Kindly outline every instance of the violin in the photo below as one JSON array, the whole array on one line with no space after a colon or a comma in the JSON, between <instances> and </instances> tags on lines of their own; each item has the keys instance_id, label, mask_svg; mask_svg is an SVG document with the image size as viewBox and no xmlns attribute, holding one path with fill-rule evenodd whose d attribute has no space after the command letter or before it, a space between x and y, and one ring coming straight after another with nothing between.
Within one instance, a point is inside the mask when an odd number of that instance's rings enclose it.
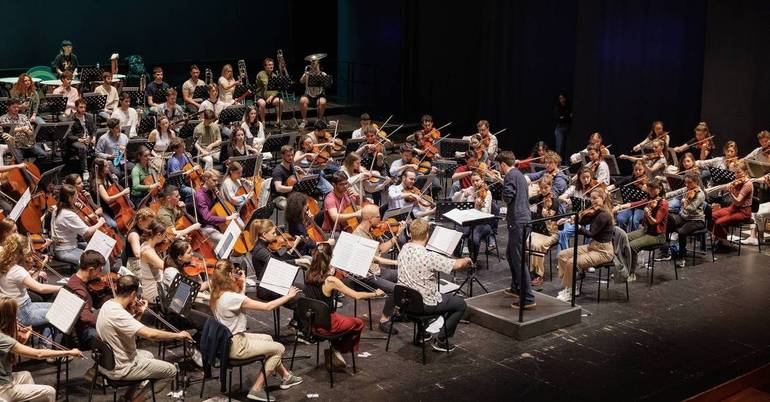
<instances>
[{"instance_id":1,"label":"violin","mask_svg":"<svg viewBox=\"0 0 770 402\"><path fill-rule=\"evenodd\" d=\"M108 290L114 295L116 284L119 278L118 274L114 272L108 272L110 273L99 275L98 278L92 280L87 283L88 290L93 293L99 294L103 293Z\"/></svg>"},{"instance_id":2,"label":"violin","mask_svg":"<svg viewBox=\"0 0 770 402\"><path fill-rule=\"evenodd\" d=\"M375 238L381 238L387 233L395 235L400 228L400 223L393 218L389 218L370 228L370 234Z\"/></svg>"},{"instance_id":3,"label":"violin","mask_svg":"<svg viewBox=\"0 0 770 402\"><path fill-rule=\"evenodd\" d=\"M424 130L419 131L420 135L418 144L419 143L426 158L431 159L439 152L438 148L434 145L436 141L441 138L439 131L434 128L427 132Z\"/></svg>"},{"instance_id":4,"label":"violin","mask_svg":"<svg viewBox=\"0 0 770 402\"><path fill-rule=\"evenodd\" d=\"M431 171L432 167L431 162L427 160L423 159L424 160L418 160L416 157L412 158L412 159L409 164L412 164L417 166L417 173L422 174L427 174Z\"/></svg>"},{"instance_id":5,"label":"violin","mask_svg":"<svg viewBox=\"0 0 770 402\"><path fill-rule=\"evenodd\" d=\"M212 275L214 271L216 260L210 261L210 260L195 256L193 256L190 261L184 264L182 271L185 275L193 277L198 276L204 272L208 275Z\"/></svg>"},{"instance_id":6,"label":"violin","mask_svg":"<svg viewBox=\"0 0 770 402\"><path fill-rule=\"evenodd\" d=\"M174 227L168 227L164 233L164 238L160 242L155 245L156 252L161 254L167 252L169 248L173 242L175 237L174 234Z\"/></svg>"},{"instance_id":7,"label":"violin","mask_svg":"<svg viewBox=\"0 0 770 402\"><path fill-rule=\"evenodd\" d=\"M276 236L272 241L268 243L268 248L271 252L275 253L280 256L284 255L293 250L298 239L295 237L282 231L278 236Z\"/></svg>"},{"instance_id":8,"label":"violin","mask_svg":"<svg viewBox=\"0 0 770 402\"><path fill-rule=\"evenodd\" d=\"M345 147L342 139L334 137L327 130L323 130L321 134L318 138L318 143L329 143L334 153L339 153L345 150ZM336 127L335 130L336 132Z\"/></svg>"},{"instance_id":9,"label":"violin","mask_svg":"<svg viewBox=\"0 0 770 402\"><path fill-rule=\"evenodd\" d=\"M406 188L402 191L419 196L417 200L418 204L426 208L431 208L435 206L435 203L432 198L428 195L423 194L422 192L415 187L410 187L412 188L406 189Z\"/></svg>"},{"instance_id":10,"label":"violin","mask_svg":"<svg viewBox=\"0 0 770 402\"><path fill-rule=\"evenodd\" d=\"M332 159L331 151L330 153L329 148L333 149L333 146L329 146L327 142L327 144L313 145L312 152L317 155L313 158L308 158L309 162L313 163L314 160L316 165L325 165L328 161Z\"/></svg>"},{"instance_id":11,"label":"violin","mask_svg":"<svg viewBox=\"0 0 770 402\"><path fill-rule=\"evenodd\" d=\"M598 206L591 206L591 207L581 210L578 214L578 220L579 222L588 217L594 216L598 214L602 209Z\"/></svg>"}]
</instances>

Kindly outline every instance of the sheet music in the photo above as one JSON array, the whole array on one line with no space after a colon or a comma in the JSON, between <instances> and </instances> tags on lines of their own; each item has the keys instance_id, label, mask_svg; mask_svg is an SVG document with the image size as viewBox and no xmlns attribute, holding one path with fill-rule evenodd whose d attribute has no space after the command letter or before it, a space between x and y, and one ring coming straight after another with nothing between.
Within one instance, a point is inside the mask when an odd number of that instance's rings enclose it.
<instances>
[{"instance_id":1,"label":"sheet music","mask_svg":"<svg viewBox=\"0 0 770 402\"><path fill-rule=\"evenodd\" d=\"M374 240L368 239L345 232L341 232L340 237L337 239L330 264L349 273L357 275L361 277L366 277L370 266L376 253L379 243Z\"/></svg>"},{"instance_id":2,"label":"sheet music","mask_svg":"<svg viewBox=\"0 0 770 402\"><path fill-rule=\"evenodd\" d=\"M429 250L435 251L447 255L452 255L452 254L460 240L462 236L461 232L450 229L440 226L436 226L430 237L426 247Z\"/></svg>"},{"instance_id":3,"label":"sheet music","mask_svg":"<svg viewBox=\"0 0 770 402\"><path fill-rule=\"evenodd\" d=\"M485 219L494 217L494 215L490 214L477 210L473 208L464 210L461 210L456 208L443 214L446 218L451 220L461 225L466 222L477 220Z\"/></svg>"},{"instance_id":4,"label":"sheet music","mask_svg":"<svg viewBox=\"0 0 770 402\"><path fill-rule=\"evenodd\" d=\"M92 236L85 250L94 250L100 253L105 259L106 263L103 269L103 273L109 272L109 258L116 243L116 240L108 236L104 233L97 230Z\"/></svg>"},{"instance_id":5,"label":"sheet music","mask_svg":"<svg viewBox=\"0 0 770 402\"><path fill-rule=\"evenodd\" d=\"M271 258L268 263L259 285L259 287L270 290L283 296L287 294L290 287L292 286L297 274L299 267L287 263L273 258Z\"/></svg>"},{"instance_id":6,"label":"sheet music","mask_svg":"<svg viewBox=\"0 0 770 402\"><path fill-rule=\"evenodd\" d=\"M31 200L31 193L29 187L25 192L20 198L10 213L9 218L14 221L17 221L22 212L28 205Z\"/></svg>"},{"instance_id":7,"label":"sheet music","mask_svg":"<svg viewBox=\"0 0 770 402\"><path fill-rule=\"evenodd\" d=\"M242 231L236 220L232 220L225 230L225 232L215 248L215 252L219 258L225 259L229 258L229 256L233 249L236 241L241 234Z\"/></svg>"},{"instance_id":8,"label":"sheet music","mask_svg":"<svg viewBox=\"0 0 770 402\"><path fill-rule=\"evenodd\" d=\"M64 333L69 333L77 320L81 311L85 304L85 301L65 288L60 288L55 299L45 316L46 320L52 325Z\"/></svg>"}]
</instances>

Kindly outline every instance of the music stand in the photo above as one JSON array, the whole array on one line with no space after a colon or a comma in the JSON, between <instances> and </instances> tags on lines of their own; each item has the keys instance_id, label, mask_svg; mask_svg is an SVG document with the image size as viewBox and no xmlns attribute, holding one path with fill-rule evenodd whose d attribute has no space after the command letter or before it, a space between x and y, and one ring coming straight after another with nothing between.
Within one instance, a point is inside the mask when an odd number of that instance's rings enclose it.
<instances>
[{"instance_id":1,"label":"music stand","mask_svg":"<svg viewBox=\"0 0 770 402\"><path fill-rule=\"evenodd\" d=\"M276 205L272 202L268 202L266 205L257 209L253 212L252 219L270 219L273 213Z\"/></svg>"},{"instance_id":2,"label":"music stand","mask_svg":"<svg viewBox=\"0 0 770 402\"><path fill-rule=\"evenodd\" d=\"M101 95L97 93L91 92L93 93L84 93L82 96L86 103L86 110L90 112L95 114L105 109L107 95Z\"/></svg>"},{"instance_id":3,"label":"music stand","mask_svg":"<svg viewBox=\"0 0 770 402\"><path fill-rule=\"evenodd\" d=\"M647 198L647 193L640 189L635 185L626 185L620 188L621 197L624 203L628 203L633 202L640 201Z\"/></svg>"},{"instance_id":4,"label":"music stand","mask_svg":"<svg viewBox=\"0 0 770 402\"><path fill-rule=\"evenodd\" d=\"M233 98L238 98L245 94L248 91L252 91L252 95L254 92L254 90L252 85L248 84L236 84L236 86L234 89L233 94Z\"/></svg>"},{"instance_id":5,"label":"music stand","mask_svg":"<svg viewBox=\"0 0 770 402\"><path fill-rule=\"evenodd\" d=\"M198 120L189 120L180 128L178 132L180 138L189 138L193 137L195 127L202 121Z\"/></svg>"},{"instance_id":6,"label":"music stand","mask_svg":"<svg viewBox=\"0 0 770 402\"><path fill-rule=\"evenodd\" d=\"M152 115L144 115L140 120L137 127L137 135L144 135L149 133L156 128L157 125L156 120L156 116Z\"/></svg>"},{"instance_id":7,"label":"music stand","mask_svg":"<svg viewBox=\"0 0 770 402\"><path fill-rule=\"evenodd\" d=\"M435 219L438 224L450 223L454 224L455 222L445 217L444 218L444 214L454 209L465 210L474 208L474 202L464 202L442 201L436 201L436 208Z\"/></svg>"},{"instance_id":8,"label":"music stand","mask_svg":"<svg viewBox=\"0 0 770 402\"><path fill-rule=\"evenodd\" d=\"M131 97L131 101L133 105L142 105L144 100L144 91L140 91L138 87L123 87L121 92L121 96L124 93L128 93Z\"/></svg>"},{"instance_id":9,"label":"music stand","mask_svg":"<svg viewBox=\"0 0 770 402\"><path fill-rule=\"evenodd\" d=\"M268 78L267 89L269 91L287 91L290 87L292 85L292 81L291 77L287 76L271 76Z\"/></svg>"},{"instance_id":10,"label":"music stand","mask_svg":"<svg viewBox=\"0 0 770 402\"><path fill-rule=\"evenodd\" d=\"M437 146L439 149L439 154L441 157L454 159L457 152L468 152L470 145L470 141L466 139L450 138L444 138Z\"/></svg>"},{"instance_id":11,"label":"music stand","mask_svg":"<svg viewBox=\"0 0 770 402\"><path fill-rule=\"evenodd\" d=\"M58 118L58 115L64 112L66 108L67 100L63 95L50 94L45 96L45 101L49 112Z\"/></svg>"},{"instance_id":12,"label":"music stand","mask_svg":"<svg viewBox=\"0 0 770 402\"><path fill-rule=\"evenodd\" d=\"M221 125L228 125L235 121L241 120L246 110L246 106L240 105L231 105L222 110L219 115L218 120Z\"/></svg>"},{"instance_id":13,"label":"music stand","mask_svg":"<svg viewBox=\"0 0 770 402\"><path fill-rule=\"evenodd\" d=\"M4 97L0 97L0 115L3 115L7 113L7 103L9 99L10 98Z\"/></svg>"},{"instance_id":14,"label":"music stand","mask_svg":"<svg viewBox=\"0 0 770 402\"><path fill-rule=\"evenodd\" d=\"M64 139L70 130L74 122L72 120L67 122L44 123L36 126L34 137L36 142L50 142L54 144L57 144Z\"/></svg>"},{"instance_id":15,"label":"music stand","mask_svg":"<svg viewBox=\"0 0 770 402\"><path fill-rule=\"evenodd\" d=\"M444 176L451 177L454 173L458 166L457 161L446 159L437 159L432 162L432 166L435 166L440 172L444 174Z\"/></svg>"},{"instance_id":16,"label":"music stand","mask_svg":"<svg viewBox=\"0 0 770 402\"><path fill-rule=\"evenodd\" d=\"M354 152L358 150L365 141L365 140L366 139L362 138L351 139L353 138L346 140L345 149L345 154L353 153Z\"/></svg>"},{"instance_id":17,"label":"music stand","mask_svg":"<svg viewBox=\"0 0 770 402\"><path fill-rule=\"evenodd\" d=\"M321 195L317 187L318 187L320 176L316 174L312 175L308 175L303 178L296 183L293 188L293 191L301 192L311 197L316 198Z\"/></svg>"},{"instance_id":18,"label":"music stand","mask_svg":"<svg viewBox=\"0 0 770 402\"><path fill-rule=\"evenodd\" d=\"M669 173L665 173L664 176L669 187L670 191L676 190L684 187L684 176L682 175L673 174Z\"/></svg>"},{"instance_id":19,"label":"music stand","mask_svg":"<svg viewBox=\"0 0 770 402\"><path fill-rule=\"evenodd\" d=\"M746 159L746 163L750 177L755 178L761 177L769 173L770 173L770 164L768 163L759 161L755 159Z\"/></svg>"},{"instance_id":20,"label":"music stand","mask_svg":"<svg viewBox=\"0 0 770 402\"><path fill-rule=\"evenodd\" d=\"M0 133L10 133L20 124L12 123L8 123L4 124L0 124ZM1 142L5 144L5 141Z\"/></svg>"},{"instance_id":21,"label":"music stand","mask_svg":"<svg viewBox=\"0 0 770 402\"><path fill-rule=\"evenodd\" d=\"M146 148L151 150L150 144L146 138L130 138L126 146L126 151L125 156L127 160L133 161L136 154L141 146L147 147Z\"/></svg>"},{"instance_id":22,"label":"music stand","mask_svg":"<svg viewBox=\"0 0 770 402\"><path fill-rule=\"evenodd\" d=\"M708 167L711 177L712 185L717 185L726 184L734 181L736 177L734 172L728 170L715 167Z\"/></svg>"},{"instance_id":23,"label":"music stand","mask_svg":"<svg viewBox=\"0 0 770 402\"><path fill-rule=\"evenodd\" d=\"M191 309L201 285L196 281L179 273L175 276L166 293L166 297L163 301L166 310L174 313L180 316L185 316Z\"/></svg>"},{"instance_id":24,"label":"music stand","mask_svg":"<svg viewBox=\"0 0 770 402\"><path fill-rule=\"evenodd\" d=\"M437 176L434 174L428 174L426 175L418 176L415 181L414 187L420 188L421 193L425 194L425 193L430 187L433 183L433 179Z\"/></svg>"},{"instance_id":25,"label":"music stand","mask_svg":"<svg viewBox=\"0 0 770 402\"><path fill-rule=\"evenodd\" d=\"M101 67L91 66L79 66L81 67L79 78L81 82L81 88L88 88L92 82L102 80L103 69Z\"/></svg>"},{"instance_id":26,"label":"music stand","mask_svg":"<svg viewBox=\"0 0 770 402\"><path fill-rule=\"evenodd\" d=\"M488 190L490 191L493 200L502 200L502 195L503 183L499 181L494 181L490 183L488 183Z\"/></svg>"},{"instance_id":27,"label":"music stand","mask_svg":"<svg viewBox=\"0 0 770 402\"><path fill-rule=\"evenodd\" d=\"M308 75L307 80L307 85L310 87L317 87L330 88L333 83L333 77L328 74L311 74L313 75Z\"/></svg>"},{"instance_id":28,"label":"music stand","mask_svg":"<svg viewBox=\"0 0 770 402\"><path fill-rule=\"evenodd\" d=\"M177 171L170 174L166 178L166 185L171 184L181 189L183 185L184 186L191 187L187 181L186 183L185 171Z\"/></svg>"},{"instance_id":29,"label":"music stand","mask_svg":"<svg viewBox=\"0 0 770 402\"><path fill-rule=\"evenodd\" d=\"M60 175L63 169L64 169L64 165L60 165L41 174L40 178L32 194L42 191L48 192L49 187L59 183L60 181Z\"/></svg>"},{"instance_id":30,"label":"music stand","mask_svg":"<svg viewBox=\"0 0 770 402\"><path fill-rule=\"evenodd\" d=\"M230 162L237 162L241 164L243 170L242 177L252 177L255 175L256 167L261 164L261 154L254 154L250 155L235 157L231 157L227 160Z\"/></svg>"},{"instance_id":31,"label":"music stand","mask_svg":"<svg viewBox=\"0 0 770 402\"><path fill-rule=\"evenodd\" d=\"M285 145L289 144L294 134L288 133L283 134L274 134L267 136L264 144L262 150L264 152L276 153L280 152L280 148Z\"/></svg>"},{"instance_id":32,"label":"music stand","mask_svg":"<svg viewBox=\"0 0 770 402\"><path fill-rule=\"evenodd\" d=\"M209 98L208 91L208 87L205 85L200 85L195 87L193 92L192 97L195 100L204 100Z\"/></svg>"},{"instance_id":33,"label":"music stand","mask_svg":"<svg viewBox=\"0 0 770 402\"><path fill-rule=\"evenodd\" d=\"M572 212L579 212L591 206L591 202L590 200L585 198L579 197L570 196L570 199L572 207Z\"/></svg>"}]
</instances>

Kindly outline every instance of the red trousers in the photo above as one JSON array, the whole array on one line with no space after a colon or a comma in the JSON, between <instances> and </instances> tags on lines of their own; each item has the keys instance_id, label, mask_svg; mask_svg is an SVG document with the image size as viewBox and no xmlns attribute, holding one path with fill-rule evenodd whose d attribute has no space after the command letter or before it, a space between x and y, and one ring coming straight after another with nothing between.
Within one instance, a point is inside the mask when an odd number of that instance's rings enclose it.
<instances>
[{"instance_id":1,"label":"red trousers","mask_svg":"<svg viewBox=\"0 0 770 402\"><path fill-rule=\"evenodd\" d=\"M349 334L341 338L337 342L333 342L334 349L342 353L354 351L358 352L361 334L364 328L364 321L356 317L351 317L332 312L331 315L331 327L329 330L317 327L313 329L320 334L326 336L350 331Z\"/></svg>"},{"instance_id":2,"label":"red trousers","mask_svg":"<svg viewBox=\"0 0 770 402\"><path fill-rule=\"evenodd\" d=\"M709 229L713 232L715 236L722 239L726 239L728 227L747 220L751 217L751 206L739 208L731 205L729 206L712 211L712 220Z\"/></svg>"}]
</instances>

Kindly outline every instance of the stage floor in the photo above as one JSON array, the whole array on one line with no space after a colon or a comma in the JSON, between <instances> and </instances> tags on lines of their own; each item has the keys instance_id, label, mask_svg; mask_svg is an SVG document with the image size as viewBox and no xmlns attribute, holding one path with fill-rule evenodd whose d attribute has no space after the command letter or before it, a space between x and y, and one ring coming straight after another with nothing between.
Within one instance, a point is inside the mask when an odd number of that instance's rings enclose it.
<instances>
[{"instance_id":1,"label":"stage floor","mask_svg":"<svg viewBox=\"0 0 770 402\"><path fill-rule=\"evenodd\" d=\"M428 364L422 366L420 349L411 344L411 326L397 324L401 333L392 339L390 352L385 352L385 340L362 339L360 352L371 356L357 358L358 374L335 374L335 387L330 390L327 371L315 367L315 346L299 345L298 354L313 355L311 360L297 360L294 371L304 378L304 383L289 390L274 392L280 401L299 401L317 393L317 400L354 401L430 400L451 401L518 400L539 401L680 400L747 372L770 361L770 256L757 254L756 248L745 247L741 257L717 255L718 260L684 268L675 281L670 262L657 265L654 287L649 287L643 269L638 281L630 285L630 301L626 303L624 287L611 283L608 297L603 288L601 304L596 303L596 280L589 273L578 301L583 315L579 324L523 341L518 341L475 324L461 324L453 340L458 348L449 355L428 351ZM501 290L510 281L507 263L490 255L490 268L479 271L478 278L491 291ZM71 400L86 399L89 392L81 377L91 363L90 359L71 364ZM42 363L25 362L15 370L32 370L37 383L55 384L55 367ZM272 332L272 317L270 313L251 314L250 331ZM552 296L558 291L554 282L547 281L536 289ZM208 381L204 399L217 395L218 387L215 381ZM245 387L251 386L258 368L245 369ZM187 401L198 401L199 383L190 389ZM283 309L282 334L289 335L287 310ZM383 303L379 300L372 303L375 323ZM353 302L348 298L340 312L352 314ZM103 395L97 390L95 401L110 401L112 394ZM383 336L380 332L366 329L364 336ZM156 352L156 344L142 343L145 349ZM366 313L366 303L359 303L359 317ZM286 335L287 356L291 355L291 339ZM504 245L507 239L501 228L499 244ZM165 391L158 394L158 400L169 400ZM182 350L171 350L169 361ZM274 390L278 383L273 379L269 382ZM245 401L245 394L239 393L236 398ZM190 376L200 379L200 371ZM465 278L460 272L458 282Z\"/></svg>"}]
</instances>

